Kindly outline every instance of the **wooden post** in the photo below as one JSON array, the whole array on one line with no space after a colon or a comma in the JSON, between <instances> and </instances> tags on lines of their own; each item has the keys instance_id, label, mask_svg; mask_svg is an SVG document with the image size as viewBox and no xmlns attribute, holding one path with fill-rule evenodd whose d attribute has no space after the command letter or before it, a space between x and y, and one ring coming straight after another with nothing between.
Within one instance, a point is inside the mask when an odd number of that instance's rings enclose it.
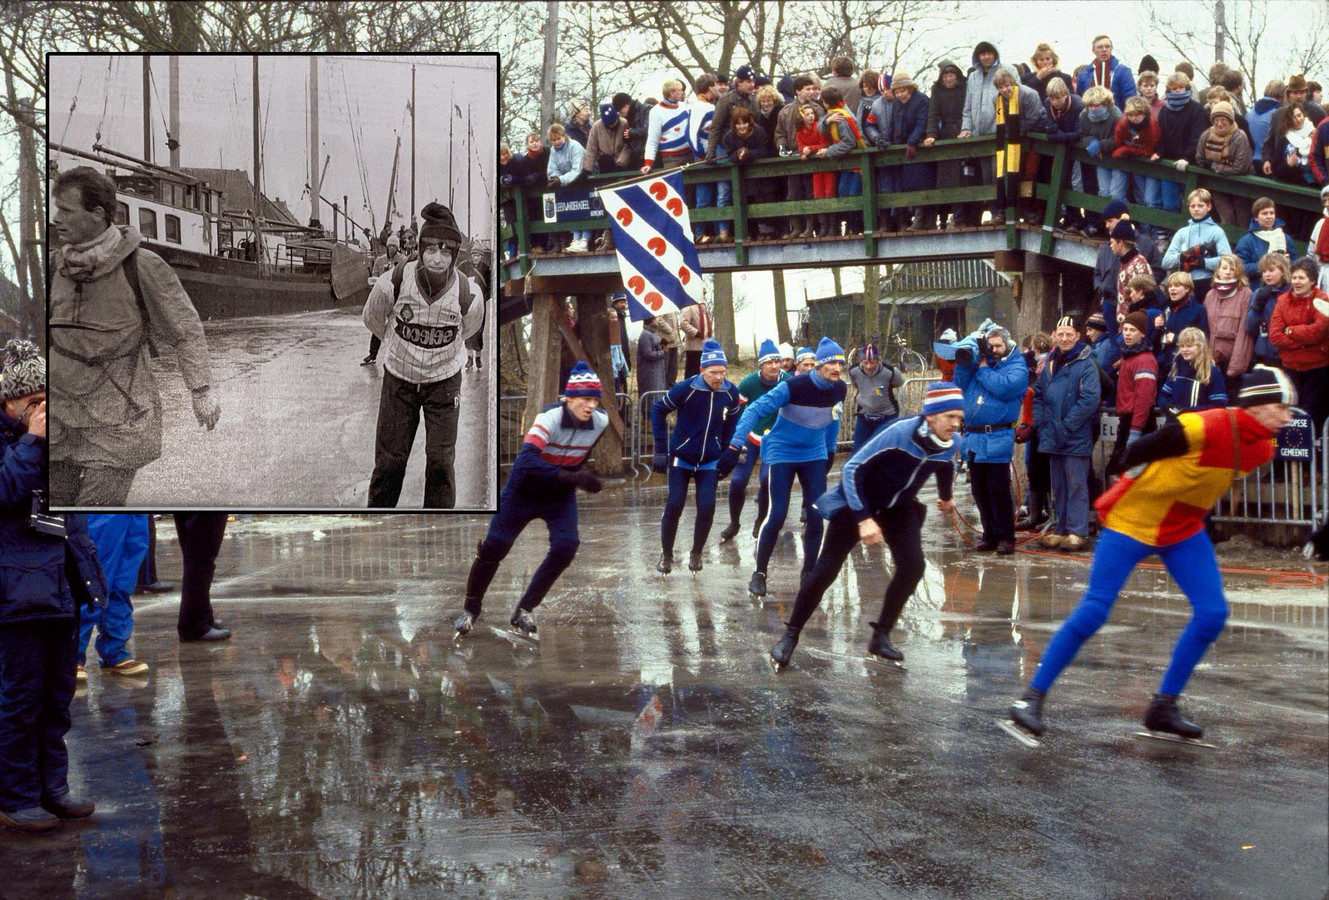
<instances>
[{"instance_id":1,"label":"wooden post","mask_svg":"<svg viewBox=\"0 0 1329 900\"><path fill-rule=\"evenodd\" d=\"M602 407L609 416L610 426L592 451L592 463L596 471L602 474L619 474L623 469L622 455L627 432L619 412L614 394L614 382L609 333L608 303L605 295L578 295L576 299L580 339L559 319L561 335L579 359L584 359L599 376L602 388Z\"/></svg>"},{"instance_id":2,"label":"wooden post","mask_svg":"<svg viewBox=\"0 0 1329 900\"><path fill-rule=\"evenodd\" d=\"M879 269L877 265L864 266L864 282L863 301L864 323L864 341L870 340L873 335L879 335L879 312L880 292Z\"/></svg>"},{"instance_id":3,"label":"wooden post","mask_svg":"<svg viewBox=\"0 0 1329 900\"><path fill-rule=\"evenodd\" d=\"M732 288L732 272L718 272L713 277L715 330L716 338L723 346L727 357L738 360L739 356L736 340L736 330Z\"/></svg>"},{"instance_id":4,"label":"wooden post","mask_svg":"<svg viewBox=\"0 0 1329 900\"><path fill-rule=\"evenodd\" d=\"M791 342L791 333L788 320L786 289L783 270L772 270L774 309L776 321L777 343L784 342Z\"/></svg>"},{"instance_id":5,"label":"wooden post","mask_svg":"<svg viewBox=\"0 0 1329 900\"><path fill-rule=\"evenodd\" d=\"M557 383L560 357L560 335L558 327L562 314L558 297L552 294L542 293L533 298L530 349L530 370L526 406L523 416L523 433L529 429L538 413L556 400L561 388Z\"/></svg>"}]
</instances>

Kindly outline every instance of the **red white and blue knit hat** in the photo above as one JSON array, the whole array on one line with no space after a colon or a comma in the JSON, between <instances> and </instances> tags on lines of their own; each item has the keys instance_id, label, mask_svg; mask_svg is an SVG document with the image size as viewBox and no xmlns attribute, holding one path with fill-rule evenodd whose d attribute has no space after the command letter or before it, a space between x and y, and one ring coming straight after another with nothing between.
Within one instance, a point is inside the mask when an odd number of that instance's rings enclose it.
<instances>
[{"instance_id":1,"label":"red white and blue knit hat","mask_svg":"<svg viewBox=\"0 0 1329 900\"><path fill-rule=\"evenodd\" d=\"M565 397L602 397L600 380L584 361L578 361L571 371L564 393Z\"/></svg>"},{"instance_id":2,"label":"red white and blue knit hat","mask_svg":"<svg viewBox=\"0 0 1329 900\"><path fill-rule=\"evenodd\" d=\"M869 343L863 348L862 361L872 361L881 359L878 349L874 343Z\"/></svg>"},{"instance_id":3,"label":"red white and blue knit hat","mask_svg":"<svg viewBox=\"0 0 1329 900\"><path fill-rule=\"evenodd\" d=\"M965 404L962 390L955 383L942 381L932 384L927 390L922 410L923 415L931 415L948 411L957 410L963 411Z\"/></svg>"},{"instance_id":4,"label":"red white and blue knit hat","mask_svg":"<svg viewBox=\"0 0 1329 900\"><path fill-rule=\"evenodd\" d=\"M1295 405L1297 401L1297 392L1284 370L1262 365L1257 365L1241 379L1240 387L1237 393L1235 405L1239 407L1249 407L1264 404L1278 404Z\"/></svg>"}]
</instances>

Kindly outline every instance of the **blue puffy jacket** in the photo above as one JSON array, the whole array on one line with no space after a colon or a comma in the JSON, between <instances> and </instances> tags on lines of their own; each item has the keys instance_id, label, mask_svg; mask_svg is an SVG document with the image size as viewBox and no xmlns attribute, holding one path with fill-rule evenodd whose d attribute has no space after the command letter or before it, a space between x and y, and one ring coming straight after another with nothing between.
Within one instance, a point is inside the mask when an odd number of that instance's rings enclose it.
<instances>
[{"instance_id":1,"label":"blue puffy jacket","mask_svg":"<svg viewBox=\"0 0 1329 900\"><path fill-rule=\"evenodd\" d=\"M1099 368L1106 376L1111 385L1110 390L1100 398L1100 405L1114 406L1115 400L1116 370L1115 364L1121 359L1121 347L1114 338L1105 334L1089 346ZM1104 382L1100 379L1100 392L1105 389Z\"/></svg>"},{"instance_id":2,"label":"blue puffy jacket","mask_svg":"<svg viewBox=\"0 0 1329 900\"><path fill-rule=\"evenodd\" d=\"M1014 428L994 426L1010 426L1018 421L1023 399L1028 387L1029 370L1023 356L1016 347L1002 360L983 366L977 365L980 360L977 339L972 335L957 342L957 349L969 349L974 355L974 361L966 364L957 364L954 375L955 383L962 388L965 398L965 430L961 453L964 458L981 463L1007 463L1011 461L1014 449Z\"/></svg>"},{"instance_id":3,"label":"blue puffy jacket","mask_svg":"<svg viewBox=\"0 0 1329 900\"><path fill-rule=\"evenodd\" d=\"M1255 338L1254 355L1256 363L1281 367L1281 356L1278 348L1270 341L1268 334L1273 311L1279 295L1287 288L1285 284L1273 286L1262 284L1252 295L1248 309L1245 325L1248 335Z\"/></svg>"},{"instance_id":4,"label":"blue puffy jacket","mask_svg":"<svg viewBox=\"0 0 1329 900\"><path fill-rule=\"evenodd\" d=\"M1258 284L1261 278L1258 262L1269 250L1269 242L1259 237L1260 226L1256 220L1252 219L1248 227L1248 232L1239 239L1234 250L1243 263L1246 274L1252 285ZM1297 259L1303 254L1297 250L1296 243L1288 232L1282 219L1275 219L1275 228L1282 229L1287 247L1288 254L1290 259Z\"/></svg>"},{"instance_id":5,"label":"blue puffy jacket","mask_svg":"<svg viewBox=\"0 0 1329 900\"><path fill-rule=\"evenodd\" d=\"M1054 350L1034 387L1033 424L1038 433L1038 450L1046 455L1089 456L1092 451L1101 396L1099 374L1092 349L1080 341L1072 349L1067 360L1053 365L1060 352Z\"/></svg>"},{"instance_id":6,"label":"blue puffy jacket","mask_svg":"<svg viewBox=\"0 0 1329 900\"><path fill-rule=\"evenodd\" d=\"M655 402L651 410L652 428L657 448L664 445L668 413L677 410L676 424L669 442L669 453L691 468L715 463L730 441L742 410L741 399L737 387L725 378L719 390L712 390L699 374L672 386L665 396Z\"/></svg>"},{"instance_id":7,"label":"blue puffy jacket","mask_svg":"<svg viewBox=\"0 0 1329 900\"><path fill-rule=\"evenodd\" d=\"M1184 302L1177 306L1170 306L1164 313L1164 321L1163 334L1173 333L1174 341L1155 354L1160 374L1169 371L1176 351L1176 342L1183 330L1188 327L1198 327L1208 339L1210 332L1206 307L1192 294ZM1161 346L1161 336L1158 344Z\"/></svg>"},{"instance_id":8,"label":"blue puffy jacket","mask_svg":"<svg viewBox=\"0 0 1329 900\"><path fill-rule=\"evenodd\" d=\"M1224 377L1219 367L1211 363L1208 382L1204 383L1198 381L1193 364L1180 357L1176 357L1174 370L1170 372L1158 395L1157 406L1175 412L1190 411L1225 407L1228 403Z\"/></svg>"},{"instance_id":9,"label":"blue puffy jacket","mask_svg":"<svg viewBox=\"0 0 1329 900\"><path fill-rule=\"evenodd\" d=\"M33 490L46 489L46 441L26 434L20 424L0 411L0 625L43 620L74 620L76 613L76 596L87 602L105 603L106 584L94 547L88 535L86 517L79 514L66 514L67 541L36 533L28 528Z\"/></svg>"}]
</instances>

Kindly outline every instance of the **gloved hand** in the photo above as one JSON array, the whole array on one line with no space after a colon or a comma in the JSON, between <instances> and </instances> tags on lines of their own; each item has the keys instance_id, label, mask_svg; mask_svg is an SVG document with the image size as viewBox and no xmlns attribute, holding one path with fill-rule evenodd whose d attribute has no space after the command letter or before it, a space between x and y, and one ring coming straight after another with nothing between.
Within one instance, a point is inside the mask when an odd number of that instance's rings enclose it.
<instances>
[{"instance_id":1,"label":"gloved hand","mask_svg":"<svg viewBox=\"0 0 1329 900\"><path fill-rule=\"evenodd\" d=\"M500 186L510 186L514 183L514 179L512 175L505 174L500 176Z\"/></svg>"},{"instance_id":2,"label":"gloved hand","mask_svg":"<svg viewBox=\"0 0 1329 900\"><path fill-rule=\"evenodd\" d=\"M653 453L651 468L654 473L662 474L666 472L668 467L668 457L666 453L662 452Z\"/></svg>"},{"instance_id":3,"label":"gloved hand","mask_svg":"<svg viewBox=\"0 0 1329 900\"><path fill-rule=\"evenodd\" d=\"M1179 172L1184 172L1187 170L1189 163L1184 159L1179 159L1174 162L1174 168Z\"/></svg>"},{"instance_id":4,"label":"gloved hand","mask_svg":"<svg viewBox=\"0 0 1329 900\"><path fill-rule=\"evenodd\" d=\"M738 463L740 458L740 450L732 447L727 447L718 460L716 468L718 478L723 478L727 476L731 473Z\"/></svg>"},{"instance_id":5,"label":"gloved hand","mask_svg":"<svg viewBox=\"0 0 1329 900\"><path fill-rule=\"evenodd\" d=\"M555 177L551 177L547 180L546 189L549 191L556 191L562 186L560 180Z\"/></svg>"},{"instance_id":6,"label":"gloved hand","mask_svg":"<svg viewBox=\"0 0 1329 900\"><path fill-rule=\"evenodd\" d=\"M583 470L572 473L575 485L590 493L599 493L604 485L594 471Z\"/></svg>"},{"instance_id":7,"label":"gloved hand","mask_svg":"<svg viewBox=\"0 0 1329 900\"><path fill-rule=\"evenodd\" d=\"M1014 439L1015 443L1026 443L1030 438L1033 432L1032 424L1024 423L1020 423L1015 430L1015 435Z\"/></svg>"},{"instance_id":8,"label":"gloved hand","mask_svg":"<svg viewBox=\"0 0 1329 900\"><path fill-rule=\"evenodd\" d=\"M1205 255L1205 250L1203 246L1197 245L1181 252L1179 266L1182 271L1187 273L1204 267Z\"/></svg>"},{"instance_id":9,"label":"gloved hand","mask_svg":"<svg viewBox=\"0 0 1329 900\"><path fill-rule=\"evenodd\" d=\"M1096 138L1090 138L1086 145L1086 150L1090 155L1095 156L1100 155L1101 149L1101 142Z\"/></svg>"},{"instance_id":10,"label":"gloved hand","mask_svg":"<svg viewBox=\"0 0 1329 900\"><path fill-rule=\"evenodd\" d=\"M913 161L917 155L917 147L913 144L907 144L905 151L905 156L906 160Z\"/></svg>"},{"instance_id":11,"label":"gloved hand","mask_svg":"<svg viewBox=\"0 0 1329 900\"><path fill-rule=\"evenodd\" d=\"M194 411L198 424L205 427L212 431L220 417L220 406L212 400L209 388L205 387L190 392Z\"/></svg>"}]
</instances>

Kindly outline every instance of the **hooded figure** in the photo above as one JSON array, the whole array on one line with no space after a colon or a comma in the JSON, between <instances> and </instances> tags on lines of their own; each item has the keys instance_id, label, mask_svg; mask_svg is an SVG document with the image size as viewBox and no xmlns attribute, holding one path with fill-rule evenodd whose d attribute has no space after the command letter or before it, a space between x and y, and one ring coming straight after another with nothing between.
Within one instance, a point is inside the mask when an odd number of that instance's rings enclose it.
<instances>
[{"instance_id":1,"label":"hooded figure","mask_svg":"<svg viewBox=\"0 0 1329 900\"><path fill-rule=\"evenodd\" d=\"M982 41L977 44L972 55L972 67L968 74L962 118L961 129L975 135L993 134L996 130L995 105L998 92L992 82L998 70L1004 68L1013 73L1019 81L1019 75L1013 67L1002 65L997 49L990 42ZM985 71L979 57L984 52L994 53L994 61Z\"/></svg>"}]
</instances>

